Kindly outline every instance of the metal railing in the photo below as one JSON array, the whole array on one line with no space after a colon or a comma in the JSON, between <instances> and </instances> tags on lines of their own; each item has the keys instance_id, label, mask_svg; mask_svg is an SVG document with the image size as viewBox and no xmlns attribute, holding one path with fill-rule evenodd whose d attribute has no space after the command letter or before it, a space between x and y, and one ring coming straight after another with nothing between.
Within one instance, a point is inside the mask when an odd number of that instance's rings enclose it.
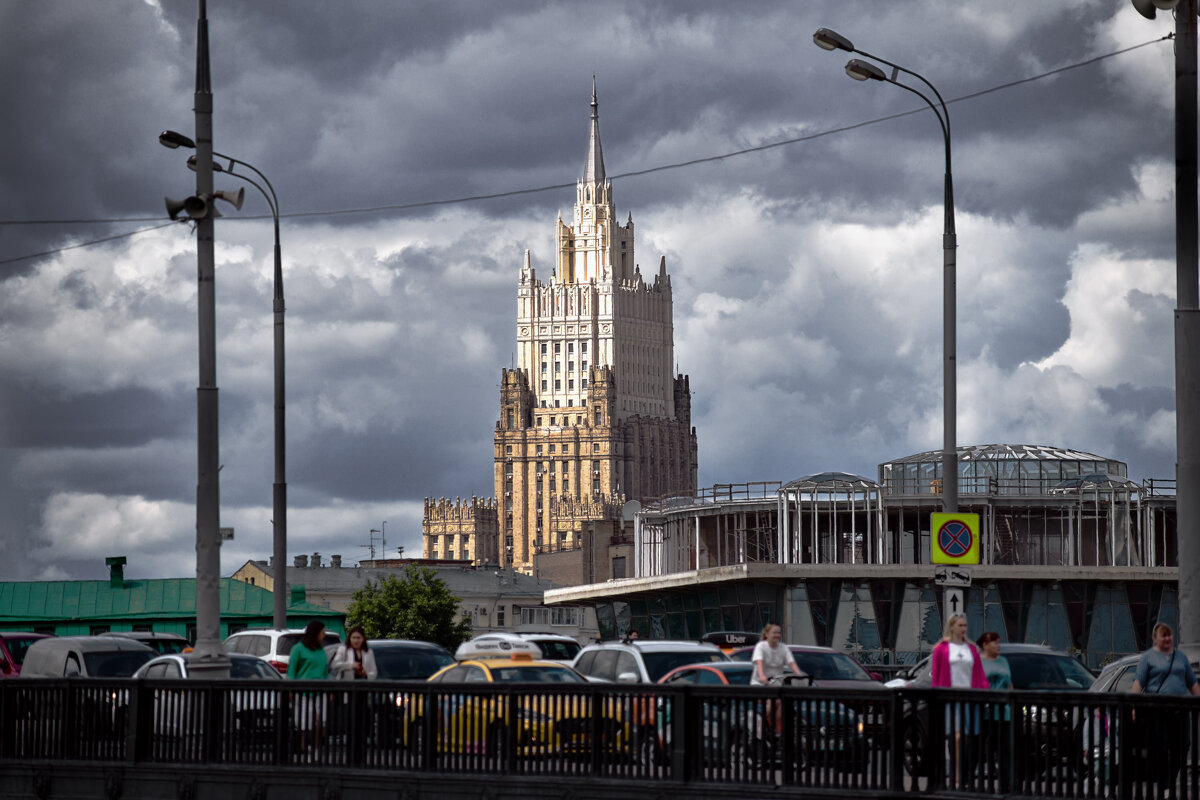
<instances>
[{"instance_id":1,"label":"metal railing","mask_svg":"<svg viewBox=\"0 0 1200 800\"><path fill-rule=\"evenodd\" d=\"M4 681L0 686L0 763L67 762L161 765L250 765L459 774L591 777L676 783L805 787L855 793L923 793L951 790L977 796L1116 798L1200 797L1200 699L1060 691L993 692L913 689L766 688L686 685L434 684L419 682L150 681L65 679Z\"/></svg>"}]
</instances>

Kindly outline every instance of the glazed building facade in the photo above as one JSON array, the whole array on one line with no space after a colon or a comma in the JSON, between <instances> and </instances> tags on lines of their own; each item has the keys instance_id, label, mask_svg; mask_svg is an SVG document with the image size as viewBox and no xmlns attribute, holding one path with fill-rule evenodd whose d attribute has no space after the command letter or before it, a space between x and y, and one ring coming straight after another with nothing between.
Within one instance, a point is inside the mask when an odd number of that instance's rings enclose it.
<instances>
[{"instance_id":1,"label":"glazed building facade","mask_svg":"<svg viewBox=\"0 0 1200 800\"><path fill-rule=\"evenodd\" d=\"M877 479L830 471L785 483L725 485L647 503L635 518L633 578L611 584L550 591L547 602L587 602L595 607L602 636L619 636L632 629L652 638L693 638L720 630L758 630L769 620L783 624L785 641L833 646L874 664L912 663L927 654L942 636L945 587L935 584L930 556L930 513L941 510L941 452L929 451L879 465ZM980 514L981 564L971 569L971 585L964 589L970 636L995 629L1004 641L1043 643L1078 654L1092 667L1148 647L1155 621L1177 622L1177 567L1174 482L1129 480L1124 462L1078 451L1033 445L986 445L958 449L960 510Z\"/></svg>"}]
</instances>

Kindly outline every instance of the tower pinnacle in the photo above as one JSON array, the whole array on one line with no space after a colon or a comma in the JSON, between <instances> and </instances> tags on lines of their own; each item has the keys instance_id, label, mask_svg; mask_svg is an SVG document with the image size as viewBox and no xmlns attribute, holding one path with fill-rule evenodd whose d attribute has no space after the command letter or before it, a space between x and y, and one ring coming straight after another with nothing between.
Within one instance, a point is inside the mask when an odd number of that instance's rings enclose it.
<instances>
[{"instance_id":1,"label":"tower pinnacle","mask_svg":"<svg viewBox=\"0 0 1200 800\"><path fill-rule=\"evenodd\" d=\"M593 92L591 102L591 124L587 155L586 155L583 179L584 183L603 183L606 179L599 131L598 114L598 107L595 76L593 76Z\"/></svg>"}]
</instances>

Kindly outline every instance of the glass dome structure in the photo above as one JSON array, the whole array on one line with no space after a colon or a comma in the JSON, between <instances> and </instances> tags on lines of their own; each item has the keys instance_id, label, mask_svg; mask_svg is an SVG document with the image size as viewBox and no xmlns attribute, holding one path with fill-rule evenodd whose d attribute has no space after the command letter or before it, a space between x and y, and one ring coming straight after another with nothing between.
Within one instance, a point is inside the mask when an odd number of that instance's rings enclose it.
<instances>
[{"instance_id":1,"label":"glass dome structure","mask_svg":"<svg viewBox=\"0 0 1200 800\"><path fill-rule=\"evenodd\" d=\"M1043 445L1011 444L990 444L960 447L957 451L960 495L975 494L1047 495L1066 481L1077 480L1086 476L1103 476L1108 479L1127 483L1127 465L1123 462L1086 452ZM879 482L888 495L915 495L941 492L941 450L933 450L879 464Z\"/></svg>"}]
</instances>

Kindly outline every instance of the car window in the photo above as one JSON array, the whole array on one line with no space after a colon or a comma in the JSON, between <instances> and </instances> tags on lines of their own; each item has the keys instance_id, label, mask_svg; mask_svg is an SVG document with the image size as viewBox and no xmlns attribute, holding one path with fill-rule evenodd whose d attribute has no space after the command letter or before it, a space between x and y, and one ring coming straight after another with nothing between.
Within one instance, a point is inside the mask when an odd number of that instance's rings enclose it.
<instances>
[{"instance_id":1,"label":"car window","mask_svg":"<svg viewBox=\"0 0 1200 800\"><path fill-rule=\"evenodd\" d=\"M165 671L165 664L159 663L148 666L143 676L148 679L158 679L164 677Z\"/></svg>"},{"instance_id":2,"label":"car window","mask_svg":"<svg viewBox=\"0 0 1200 800\"><path fill-rule=\"evenodd\" d=\"M492 668L493 681L502 682L577 683L586 683L586 680L582 678L574 671L565 667L561 668L520 666L512 667Z\"/></svg>"},{"instance_id":3,"label":"car window","mask_svg":"<svg viewBox=\"0 0 1200 800\"><path fill-rule=\"evenodd\" d=\"M676 667L690 664L720 662L727 660L721 651L699 650L677 650L679 651L642 652L645 667L651 681L656 682L665 674Z\"/></svg>"},{"instance_id":4,"label":"car window","mask_svg":"<svg viewBox=\"0 0 1200 800\"><path fill-rule=\"evenodd\" d=\"M701 685L724 685L724 682L718 674L710 670L697 670L697 683Z\"/></svg>"},{"instance_id":5,"label":"car window","mask_svg":"<svg viewBox=\"0 0 1200 800\"><path fill-rule=\"evenodd\" d=\"M730 685L736 685L749 686L753 672L752 670L738 670L736 671L728 671L724 672L725 677Z\"/></svg>"},{"instance_id":6,"label":"car window","mask_svg":"<svg viewBox=\"0 0 1200 800\"><path fill-rule=\"evenodd\" d=\"M168 661L163 664L164 669L163 673L163 677L171 679L180 679L184 677L179 665L173 661Z\"/></svg>"},{"instance_id":7,"label":"car window","mask_svg":"<svg viewBox=\"0 0 1200 800\"><path fill-rule=\"evenodd\" d=\"M472 665L467 665L461 668L463 675L462 682L489 682L486 673L479 667Z\"/></svg>"},{"instance_id":8,"label":"car window","mask_svg":"<svg viewBox=\"0 0 1200 800\"><path fill-rule=\"evenodd\" d=\"M616 676L617 652L613 650L605 649L596 651L592 671L588 674L601 679L615 682Z\"/></svg>"},{"instance_id":9,"label":"car window","mask_svg":"<svg viewBox=\"0 0 1200 800\"><path fill-rule=\"evenodd\" d=\"M1128 693L1132 691L1132 686L1136 677L1136 663L1123 669L1107 691Z\"/></svg>"},{"instance_id":10,"label":"car window","mask_svg":"<svg viewBox=\"0 0 1200 800\"><path fill-rule=\"evenodd\" d=\"M1088 689L1095 678L1077 661L1069 656L1049 653L1003 653L1011 667L1014 689Z\"/></svg>"},{"instance_id":11,"label":"car window","mask_svg":"<svg viewBox=\"0 0 1200 800\"><path fill-rule=\"evenodd\" d=\"M82 672L82 667L80 663L79 658L75 653L71 653L67 656L63 672L64 676L79 676Z\"/></svg>"},{"instance_id":12,"label":"car window","mask_svg":"<svg viewBox=\"0 0 1200 800\"><path fill-rule=\"evenodd\" d=\"M276 654L280 656L288 655L295 645L302 640L303 634L284 634L278 637L276 644ZM266 651L262 654L265 655Z\"/></svg>"},{"instance_id":13,"label":"car window","mask_svg":"<svg viewBox=\"0 0 1200 800\"><path fill-rule=\"evenodd\" d=\"M641 682L643 678L636 659L632 654L624 651L620 651L616 662L615 677L619 678L622 674L631 673L637 676L637 681Z\"/></svg>"},{"instance_id":14,"label":"car window","mask_svg":"<svg viewBox=\"0 0 1200 800\"><path fill-rule=\"evenodd\" d=\"M444 667L454 663L454 658L447 653L434 650L410 650L398 648L372 648L380 679L400 680L411 679L425 679Z\"/></svg>"},{"instance_id":15,"label":"car window","mask_svg":"<svg viewBox=\"0 0 1200 800\"><path fill-rule=\"evenodd\" d=\"M230 660L230 677L238 679L280 678L279 672L267 662L257 658L235 658Z\"/></svg>"},{"instance_id":16,"label":"car window","mask_svg":"<svg viewBox=\"0 0 1200 800\"><path fill-rule=\"evenodd\" d=\"M157 639L146 643L155 648L160 654L171 654L180 653L187 645L186 641L171 639Z\"/></svg>"},{"instance_id":17,"label":"car window","mask_svg":"<svg viewBox=\"0 0 1200 800\"><path fill-rule=\"evenodd\" d=\"M694 683L696 677L693 670L682 670L673 674L668 678L664 679L666 683Z\"/></svg>"},{"instance_id":18,"label":"car window","mask_svg":"<svg viewBox=\"0 0 1200 800\"><path fill-rule=\"evenodd\" d=\"M461 683L465 681L467 673L465 667L454 666L439 674L433 681L441 683Z\"/></svg>"},{"instance_id":19,"label":"car window","mask_svg":"<svg viewBox=\"0 0 1200 800\"><path fill-rule=\"evenodd\" d=\"M798 667L806 674L817 680L851 680L872 681L870 674L850 657L840 653L806 652L799 652L793 654Z\"/></svg>"},{"instance_id":20,"label":"car window","mask_svg":"<svg viewBox=\"0 0 1200 800\"><path fill-rule=\"evenodd\" d=\"M88 675L94 677L130 677L137 669L156 655L153 651L145 651L139 650L133 651L124 650L120 651L101 651L84 653L83 657L87 670Z\"/></svg>"},{"instance_id":21,"label":"car window","mask_svg":"<svg viewBox=\"0 0 1200 800\"><path fill-rule=\"evenodd\" d=\"M543 658L555 660L573 660L578 654L581 649L581 645L576 642L569 641L549 640L532 640L541 649Z\"/></svg>"},{"instance_id":22,"label":"car window","mask_svg":"<svg viewBox=\"0 0 1200 800\"><path fill-rule=\"evenodd\" d=\"M34 637L24 638L13 637L4 639L14 664L20 665L23 664L26 653L30 645L39 639Z\"/></svg>"}]
</instances>

